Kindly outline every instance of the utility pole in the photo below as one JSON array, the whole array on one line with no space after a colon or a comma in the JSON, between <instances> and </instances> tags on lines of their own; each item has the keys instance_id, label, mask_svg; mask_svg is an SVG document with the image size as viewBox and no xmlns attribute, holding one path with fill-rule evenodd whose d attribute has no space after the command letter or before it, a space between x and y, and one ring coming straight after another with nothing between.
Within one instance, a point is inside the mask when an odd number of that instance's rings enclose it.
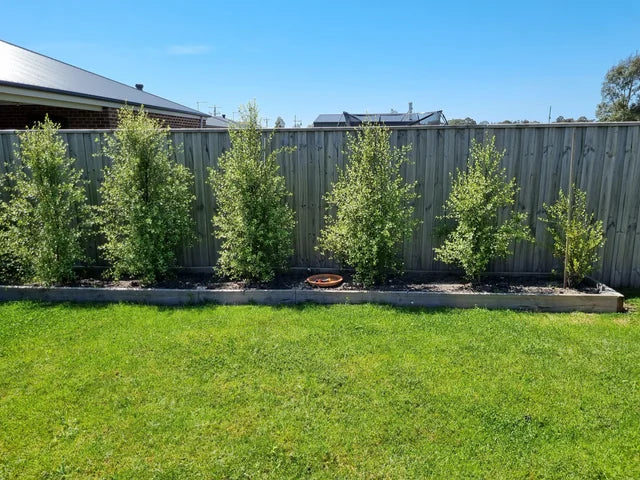
<instances>
[{"instance_id":1,"label":"utility pole","mask_svg":"<svg viewBox=\"0 0 640 480\"><path fill-rule=\"evenodd\" d=\"M265 123L265 127L268 128L269 128L269 118L264 118Z\"/></svg>"},{"instance_id":2,"label":"utility pole","mask_svg":"<svg viewBox=\"0 0 640 480\"><path fill-rule=\"evenodd\" d=\"M200 104L206 104L210 102L204 101L198 101L196 102L197 106L197 110L200 111Z\"/></svg>"},{"instance_id":3,"label":"utility pole","mask_svg":"<svg viewBox=\"0 0 640 480\"><path fill-rule=\"evenodd\" d=\"M294 118L293 127L296 128L301 126L301 121L299 121L298 122L296 114L295 116L294 114Z\"/></svg>"},{"instance_id":4,"label":"utility pole","mask_svg":"<svg viewBox=\"0 0 640 480\"><path fill-rule=\"evenodd\" d=\"M551 111L552 107L551 104L549 108L548 119L548 123L551 123Z\"/></svg>"},{"instance_id":5,"label":"utility pole","mask_svg":"<svg viewBox=\"0 0 640 480\"><path fill-rule=\"evenodd\" d=\"M221 107L220 107L216 105L215 104L212 108L212 112L210 108L210 113L212 113L213 116L218 116L218 109L221 109Z\"/></svg>"}]
</instances>

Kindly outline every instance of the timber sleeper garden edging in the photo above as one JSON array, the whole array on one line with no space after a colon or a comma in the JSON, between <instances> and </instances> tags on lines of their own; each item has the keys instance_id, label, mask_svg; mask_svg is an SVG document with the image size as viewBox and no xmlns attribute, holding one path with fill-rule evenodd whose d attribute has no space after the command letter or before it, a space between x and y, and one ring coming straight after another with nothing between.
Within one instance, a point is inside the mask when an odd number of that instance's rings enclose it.
<instances>
[{"instance_id":1,"label":"timber sleeper garden edging","mask_svg":"<svg viewBox=\"0 0 640 480\"><path fill-rule=\"evenodd\" d=\"M526 293L444 292L389 290L325 290L298 288L282 289L208 289L204 288L186 289L101 287L50 287L28 286L0 286L0 301L11 301L24 300L54 302L100 303L123 302L171 306L208 303L231 304L297 304L307 302L325 304L338 304L379 303L400 306L502 309L556 312L581 311L591 313L623 312L624 295L603 285L598 293L536 294Z\"/></svg>"}]
</instances>

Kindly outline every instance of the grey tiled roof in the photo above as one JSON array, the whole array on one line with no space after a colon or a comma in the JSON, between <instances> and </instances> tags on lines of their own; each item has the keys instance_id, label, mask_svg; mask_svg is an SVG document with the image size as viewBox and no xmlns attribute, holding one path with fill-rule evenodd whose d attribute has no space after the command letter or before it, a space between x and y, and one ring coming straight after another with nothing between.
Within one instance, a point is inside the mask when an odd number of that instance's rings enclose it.
<instances>
[{"instance_id":1,"label":"grey tiled roof","mask_svg":"<svg viewBox=\"0 0 640 480\"><path fill-rule=\"evenodd\" d=\"M64 94L128 104L137 106L143 105L157 109L207 117L208 115L193 109L127 85L37 53L0 40L0 85L5 85Z\"/></svg>"},{"instance_id":2,"label":"grey tiled roof","mask_svg":"<svg viewBox=\"0 0 640 480\"><path fill-rule=\"evenodd\" d=\"M206 127L217 128L227 128L235 123L230 119L220 116L212 116L206 120Z\"/></svg>"}]
</instances>

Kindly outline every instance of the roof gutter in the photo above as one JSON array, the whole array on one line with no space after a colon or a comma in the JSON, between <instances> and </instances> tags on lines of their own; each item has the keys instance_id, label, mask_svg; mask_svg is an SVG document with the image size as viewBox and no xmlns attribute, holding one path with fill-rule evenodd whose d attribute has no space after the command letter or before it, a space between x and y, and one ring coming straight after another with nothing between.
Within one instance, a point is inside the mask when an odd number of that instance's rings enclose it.
<instances>
[{"instance_id":1,"label":"roof gutter","mask_svg":"<svg viewBox=\"0 0 640 480\"><path fill-rule=\"evenodd\" d=\"M127 105L139 107L146 106L158 110L170 112L186 114L203 118L207 118L212 116L199 111L190 109L186 110L174 109L148 104L143 104L136 102L130 102L126 100L105 97L64 90L45 87L35 87L31 85L4 81L0 80L0 85L26 89L32 91L40 91L44 92L55 93L72 96L97 100L107 101Z\"/></svg>"}]
</instances>

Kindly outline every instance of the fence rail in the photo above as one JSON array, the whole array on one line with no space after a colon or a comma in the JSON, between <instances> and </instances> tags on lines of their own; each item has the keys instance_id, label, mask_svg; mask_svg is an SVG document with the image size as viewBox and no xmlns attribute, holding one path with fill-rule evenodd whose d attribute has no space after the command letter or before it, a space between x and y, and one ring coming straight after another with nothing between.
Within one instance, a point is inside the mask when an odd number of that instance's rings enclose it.
<instances>
[{"instance_id":1,"label":"fence rail","mask_svg":"<svg viewBox=\"0 0 640 480\"><path fill-rule=\"evenodd\" d=\"M514 256L491 264L492 271L511 272L548 272L556 265L547 248L550 241L543 223L537 219L544 213L543 204L555 201L559 190L568 186L572 133L576 131L574 179L578 186L587 191L588 205L604 223L607 240L594 276L614 286L640 286L640 232L638 225L640 210L640 124L568 124L539 126L430 127L391 128L391 142L396 146L411 144L410 161L402 170L407 181L417 181L418 198L415 202L416 216L424 222L402 246L407 269L429 271L448 270L447 266L433 260L433 248L438 243L433 233L444 202L450 190L450 173L464 167L472 140L495 136L497 148L506 150L503 164L511 178L515 176L520 186L516 208L528 213L530 225L536 240L534 244L517 243ZM315 251L314 246L324 224L325 206L322 196L337 179L337 170L346 164L343 152L348 128L334 129L287 129L275 133L272 147L296 146L295 152L280 156L280 166L288 187L293 194L289 201L296 213L297 225L294 233L295 251L291 265L295 267L331 267L336 265ZM216 168L219 155L230 146L228 133L224 131L176 130L171 133L174 142L183 147L176 150L176 160L191 169L195 176L195 202L193 214L196 221L199 241L179 254L179 263L184 266L204 267L216 264L219 244L213 235L211 224L215 203L207 178L209 167ZM101 155L104 131L61 131L78 166L83 169L90 204L99 203L98 186L103 179L102 168L110 164L109 159ZM14 144L18 142L16 132L0 131L0 170L16 164ZM89 254L100 263L96 243L88 246Z\"/></svg>"}]
</instances>

